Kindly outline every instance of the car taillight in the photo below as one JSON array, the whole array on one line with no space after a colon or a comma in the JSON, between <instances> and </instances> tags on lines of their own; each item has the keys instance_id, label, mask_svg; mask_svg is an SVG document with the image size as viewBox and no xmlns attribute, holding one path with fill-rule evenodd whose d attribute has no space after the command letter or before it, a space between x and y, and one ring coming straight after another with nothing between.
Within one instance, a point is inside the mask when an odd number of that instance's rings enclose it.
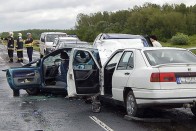
<instances>
[{"instance_id":1,"label":"car taillight","mask_svg":"<svg viewBox=\"0 0 196 131\"><path fill-rule=\"evenodd\" d=\"M151 75L150 82L176 82L176 78L174 73L173 72L170 72L166 73L152 73Z\"/></svg>"}]
</instances>

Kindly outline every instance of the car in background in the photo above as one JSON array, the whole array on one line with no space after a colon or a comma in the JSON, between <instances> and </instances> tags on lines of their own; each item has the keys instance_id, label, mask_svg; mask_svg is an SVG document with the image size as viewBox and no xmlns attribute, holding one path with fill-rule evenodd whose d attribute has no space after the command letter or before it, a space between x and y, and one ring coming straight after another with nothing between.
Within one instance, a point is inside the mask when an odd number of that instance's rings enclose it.
<instances>
[{"instance_id":1,"label":"car in background","mask_svg":"<svg viewBox=\"0 0 196 131\"><path fill-rule=\"evenodd\" d=\"M62 37L66 37L67 35L66 33L62 32L44 32L42 33L41 33L39 46L40 48L39 47L40 53L40 58L41 58L51 52L51 51L53 47L53 43L55 39L55 38Z\"/></svg>"},{"instance_id":2,"label":"car in background","mask_svg":"<svg viewBox=\"0 0 196 131\"><path fill-rule=\"evenodd\" d=\"M55 46L55 50L63 48L74 48L78 47L79 49L79 47L84 48L91 48L92 47L90 43L82 41L61 41Z\"/></svg>"},{"instance_id":3,"label":"car in background","mask_svg":"<svg viewBox=\"0 0 196 131\"><path fill-rule=\"evenodd\" d=\"M55 47L60 46L58 45L62 42L76 42L80 41L78 38L74 37L67 36L65 37L59 37L54 39L53 46L55 50Z\"/></svg>"},{"instance_id":4,"label":"car in background","mask_svg":"<svg viewBox=\"0 0 196 131\"><path fill-rule=\"evenodd\" d=\"M68 34L70 35L67 35L67 37L74 37L79 39L77 35L72 34Z\"/></svg>"},{"instance_id":5,"label":"car in background","mask_svg":"<svg viewBox=\"0 0 196 131\"><path fill-rule=\"evenodd\" d=\"M110 57L105 63L101 69L101 67L96 60L93 55L89 53L89 57L93 58L95 65L92 66L90 61L85 63L81 61L74 62L77 60L75 59L70 59L70 64L67 77L69 86L68 87L68 97L87 96L99 96L98 98L104 101L107 99L112 102L116 104L120 104L125 106L127 114L131 116L136 116L141 115L141 112L147 108L161 107L172 108L180 107L191 108L192 113L196 116L196 56L192 53L186 49L163 47L137 47L139 48L120 49L114 52ZM96 102L91 105L95 106L92 109L100 110L98 99ZM76 59L77 55L77 51L72 50L71 57ZM84 49L77 49L79 50L88 53L88 51Z\"/></svg>"},{"instance_id":6,"label":"car in background","mask_svg":"<svg viewBox=\"0 0 196 131\"><path fill-rule=\"evenodd\" d=\"M93 47L98 49L100 53L100 55L102 62L102 66L105 63L112 53L118 49L130 48L145 47L151 47L153 46L148 36L135 35L127 34L122 34L106 33L102 33L98 35L94 41L93 46Z\"/></svg>"}]
</instances>

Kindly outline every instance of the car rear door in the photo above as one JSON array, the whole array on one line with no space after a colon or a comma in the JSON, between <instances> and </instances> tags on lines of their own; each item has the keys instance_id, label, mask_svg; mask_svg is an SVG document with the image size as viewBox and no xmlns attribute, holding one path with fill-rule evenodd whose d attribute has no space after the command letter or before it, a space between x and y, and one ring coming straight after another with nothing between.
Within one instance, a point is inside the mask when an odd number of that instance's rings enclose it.
<instances>
[{"instance_id":1,"label":"car rear door","mask_svg":"<svg viewBox=\"0 0 196 131\"><path fill-rule=\"evenodd\" d=\"M100 66L93 54L92 51L91 51L87 49L82 49L77 48L73 49L72 49L69 66L67 81L68 79L68 86L67 90L68 92L68 96L83 95L92 95L98 93L100 90Z\"/></svg>"},{"instance_id":2,"label":"car rear door","mask_svg":"<svg viewBox=\"0 0 196 131\"><path fill-rule=\"evenodd\" d=\"M13 90L25 89L32 88L39 88L41 85L41 80L40 71L38 67L21 67L23 68L19 67L21 68L11 68L7 70L6 75L8 83Z\"/></svg>"}]
</instances>

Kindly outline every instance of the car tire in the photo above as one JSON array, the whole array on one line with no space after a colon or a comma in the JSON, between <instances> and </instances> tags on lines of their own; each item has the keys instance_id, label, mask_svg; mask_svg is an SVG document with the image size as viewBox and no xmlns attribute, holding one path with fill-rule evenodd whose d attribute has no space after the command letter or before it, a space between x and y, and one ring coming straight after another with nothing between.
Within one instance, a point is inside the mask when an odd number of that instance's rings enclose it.
<instances>
[{"instance_id":1,"label":"car tire","mask_svg":"<svg viewBox=\"0 0 196 131\"><path fill-rule=\"evenodd\" d=\"M18 90L13 90L13 96L15 97L20 96L20 91Z\"/></svg>"},{"instance_id":2,"label":"car tire","mask_svg":"<svg viewBox=\"0 0 196 131\"><path fill-rule=\"evenodd\" d=\"M127 95L126 94L125 104L127 115L134 117L136 117L140 115L140 113L138 113L142 110L140 109L139 109L137 104L136 101L135 97L132 91L129 91Z\"/></svg>"},{"instance_id":3,"label":"car tire","mask_svg":"<svg viewBox=\"0 0 196 131\"><path fill-rule=\"evenodd\" d=\"M196 107L192 107L191 110L195 117L196 117Z\"/></svg>"},{"instance_id":4,"label":"car tire","mask_svg":"<svg viewBox=\"0 0 196 131\"><path fill-rule=\"evenodd\" d=\"M38 95L40 91L38 88L29 88L31 89L26 89L26 92L30 95Z\"/></svg>"}]
</instances>

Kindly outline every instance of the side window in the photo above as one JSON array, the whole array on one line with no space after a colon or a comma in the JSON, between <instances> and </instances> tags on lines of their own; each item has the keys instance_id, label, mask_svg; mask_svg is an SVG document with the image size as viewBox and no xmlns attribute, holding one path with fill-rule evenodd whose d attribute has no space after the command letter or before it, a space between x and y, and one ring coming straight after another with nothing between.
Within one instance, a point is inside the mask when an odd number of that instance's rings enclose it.
<instances>
[{"instance_id":1,"label":"side window","mask_svg":"<svg viewBox=\"0 0 196 131\"><path fill-rule=\"evenodd\" d=\"M113 56L108 63L107 62L106 68L115 67L119 60L122 53L123 52L119 52Z\"/></svg>"},{"instance_id":2,"label":"side window","mask_svg":"<svg viewBox=\"0 0 196 131\"><path fill-rule=\"evenodd\" d=\"M41 39L39 40L44 39L44 35L42 34L40 38Z\"/></svg>"},{"instance_id":3,"label":"side window","mask_svg":"<svg viewBox=\"0 0 196 131\"><path fill-rule=\"evenodd\" d=\"M55 64L54 62L57 60L61 61L60 60L61 58L60 57L60 53L56 54L57 55L47 57L44 61L44 65L49 66L51 66Z\"/></svg>"},{"instance_id":4,"label":"side window","mask_svg":"<svg viewBox=\"0 0 196 131\"><path fill-rule=\"evenodd\" d=\"M96 69L98 68L90 53L87 51L76 50L74 54L75 58L74 56L73 67L75 70L87 70Z\"/></svg>"},{"instance_id":5,"label":"side window","mask_svg":"<svg viewBox=\"0 0 196 131\"><path fill-rule=\"evenodd\" d=\"M117 68L119 70L123 70L132 69L134 66L133 52L124 52L123 56L121 58Z\"/></svg>"}]
</instances>

